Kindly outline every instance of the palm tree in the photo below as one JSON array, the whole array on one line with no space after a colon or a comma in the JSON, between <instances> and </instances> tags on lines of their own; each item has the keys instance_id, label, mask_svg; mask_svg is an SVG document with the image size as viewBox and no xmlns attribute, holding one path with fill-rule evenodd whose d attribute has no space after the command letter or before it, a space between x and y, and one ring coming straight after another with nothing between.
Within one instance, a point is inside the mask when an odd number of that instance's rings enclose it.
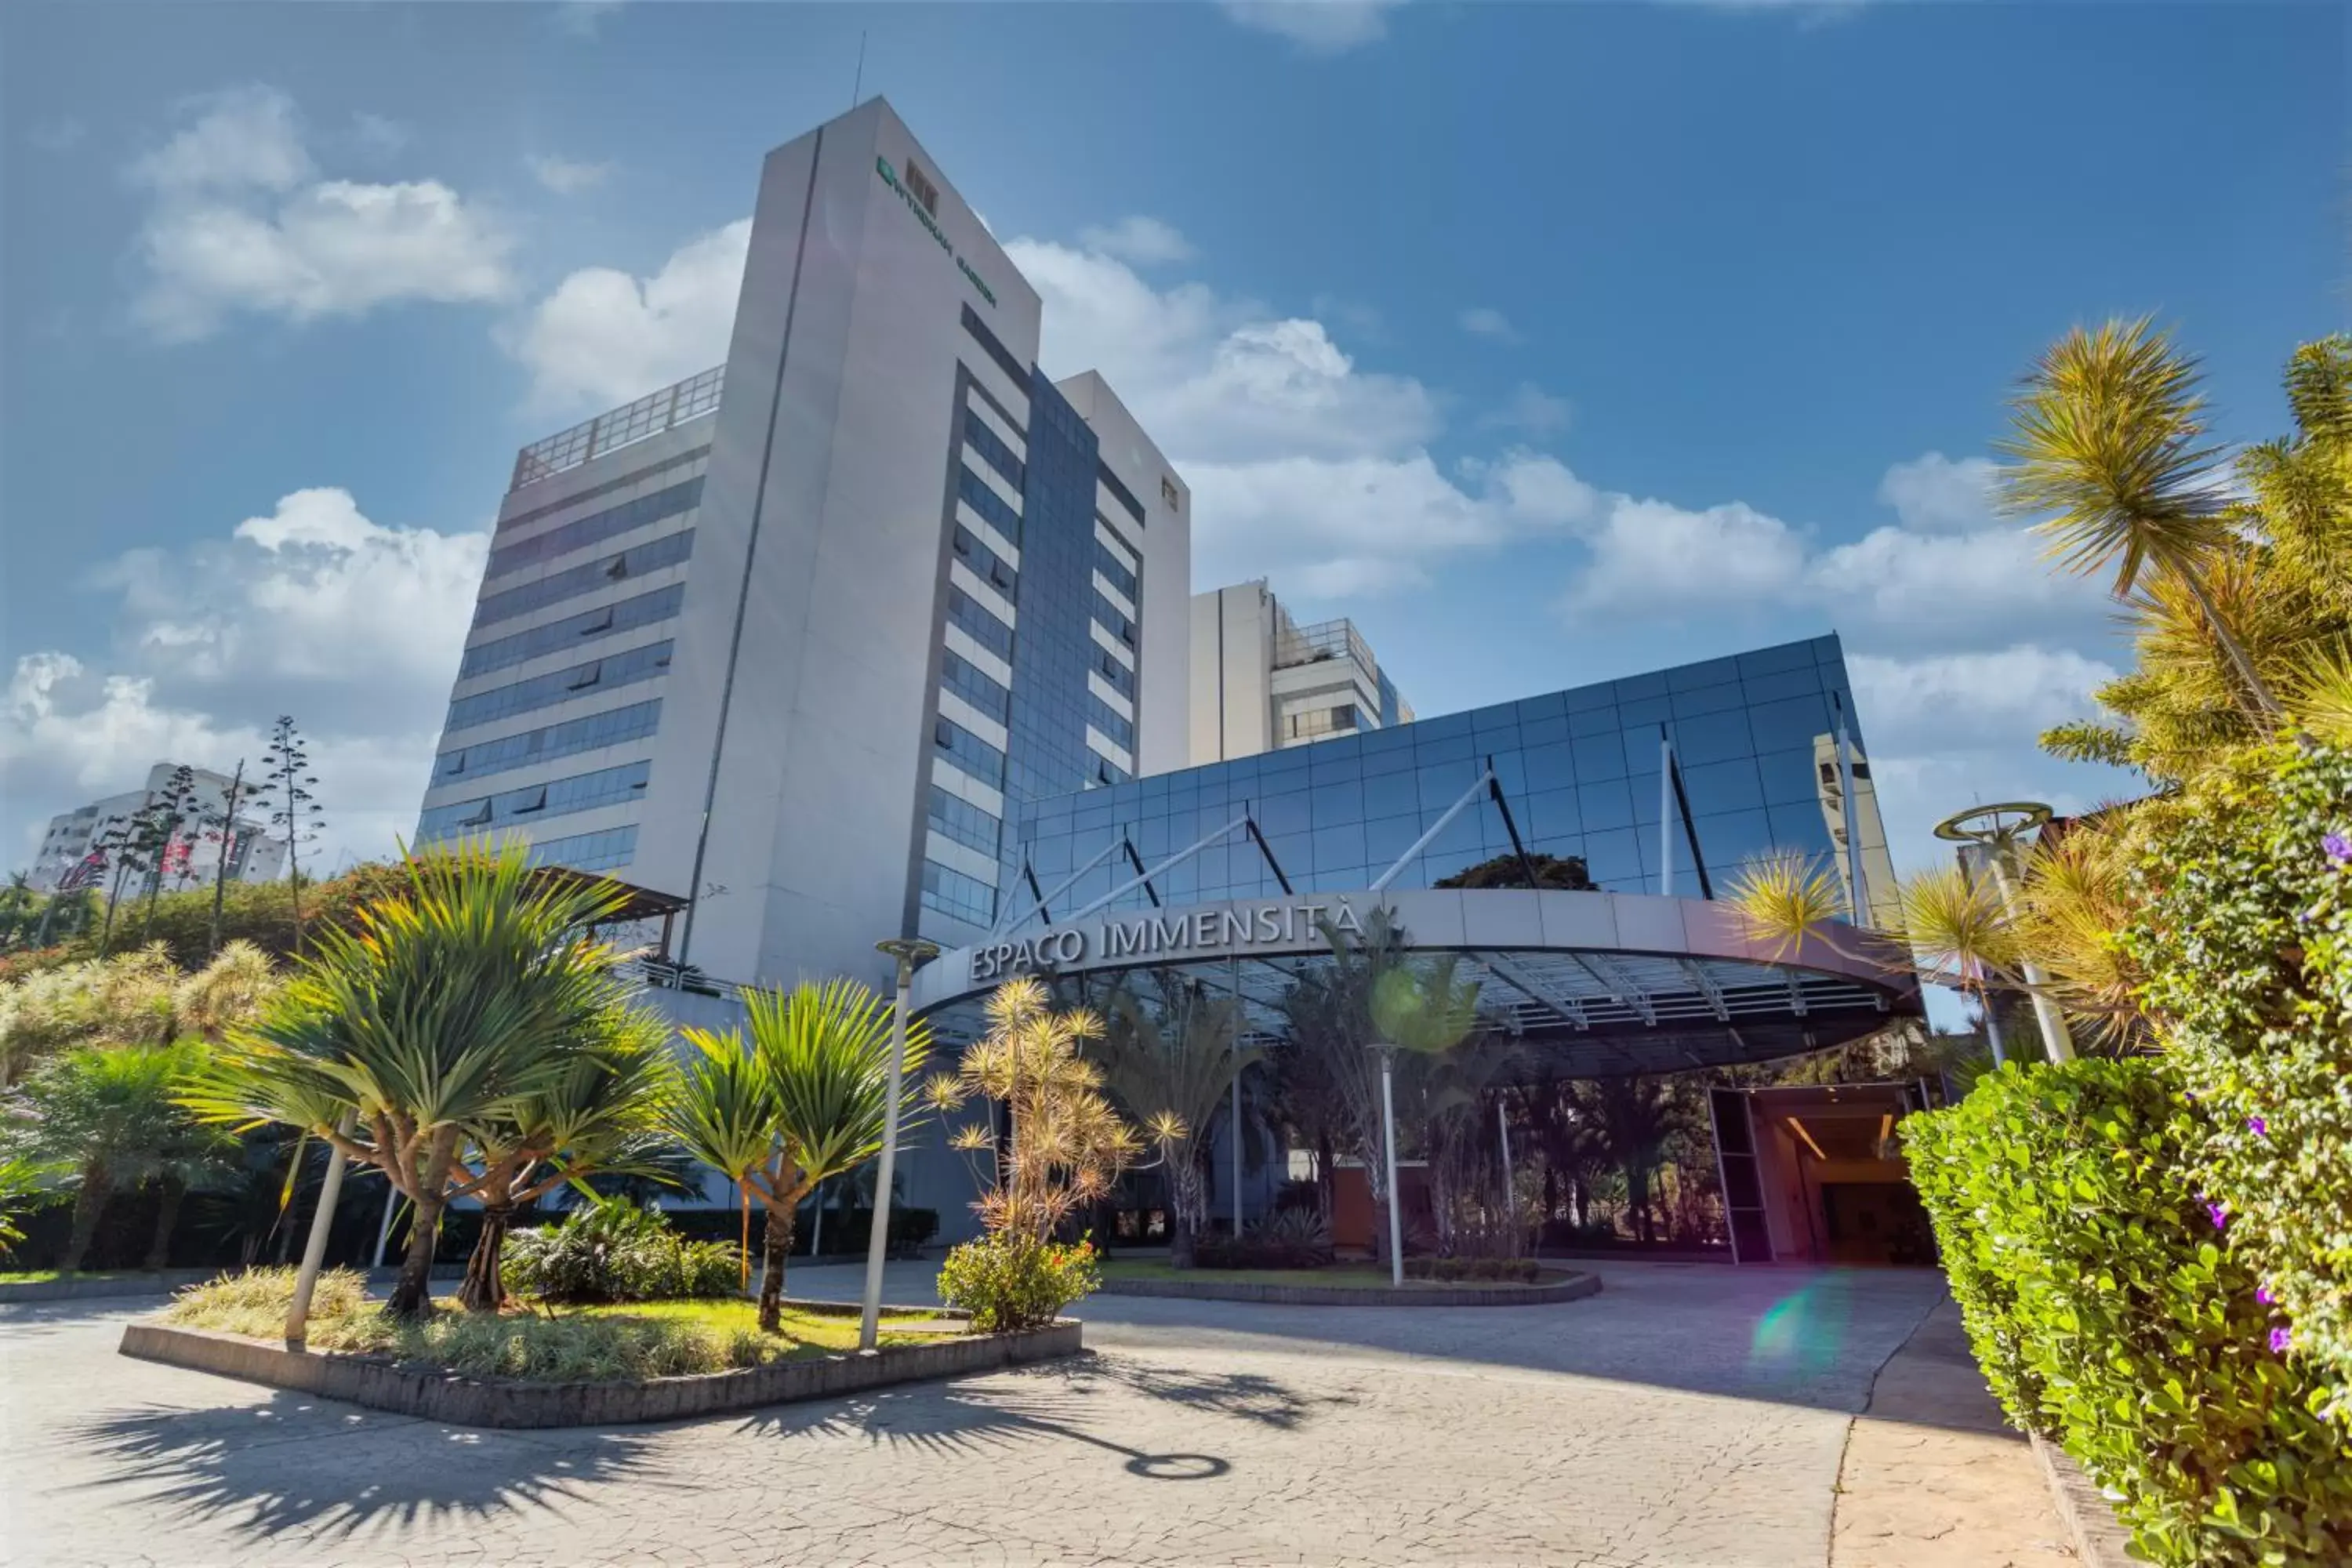
<instances>
[{"instance_id":1,"label":"palm tree","mask_svg":"<svg viewBox=\"0 0 2352 1568\"><path fill-rule=\"evenodd\" d=\"M1239 1077L1264 1058L1263 1050L1240 1045L1241 1011L1234 999L1210 995L1201 984L1163 980L1157 1007L1148 1006L1125 986L1113 992L1108 1003L1108 1027L1097 1048L1108 1089L1159 1147L1171 1196L1171 1264L1181 1269L1193 1267L1195 1242L1207 1219L1203 1131L1228 1103Z\"/></svg>"},{"instance_id":2,"label":"palm tree","mask_svg":"<svg viewBox=\"0 0 2352 1568\"><path fill-rule=\"evenodd\" d=\"M1140 1142L1104 1093L1104 1072L1083 1048L1103 1035L1103 1020L1088 1008L1055 1009L1048 989L1035 976L1025 975L1001 984L987 1002L988 1033L963 1052L957 1073L935 1075L925 1089L934 1107L952 1112L974 1096L1006 1106L1010 1135L999 1139L993 1122L968 1124L954 1134L950 1146L985 1159L983 1194L974 1207L991 1235L1039 1243L1051 1238L1078 1208L1105 1197L1142 1150Z\"/></svg>"},{"instance_id":3,"label":"palm tree","mask_svg":"<svg viewBox=\"0 0 2352 1568\"><path fill-rule=\"evenodd\" d=\"M59 1266L66 1273L80 1269L110 1198L163 1169L168 1161L221 1152L230 1141L194 1128L174 1098L204 1065L205 1047L194 1041L170 1046L83 1047L70 1052L26 1083L9 1140L12 1153L40 1165L67 1173L76 1193L70 1232Z\"/></svg>"},{"instance_id":4,"label":"palm tree","mask_svg":"<svg viewBox=\"0 0 2352 1568\"><path fill-rule=\"evenodd\" d=\"M1626 1186L1628 1216L1637 1240L1647 1242L1656 1239L1649 1190L1669 1141L1688 1124L1689 1108L1667 1079L1628 1077L1598 1079L1576 1087L1575 1097L1580 1117L1588 1121L1622 1174Z\"/></svg>"},{"instance_id":5,"label":"palm tree","mask_svg":"<svg viewBox=\"0 0 2352 1568\"><path fill-rule=\"evenodd\" d=\"M891 1004L854 980L836 979L820 986L806 983L791 992L746 992L750 1043L734 1031L682 1030L689 1052L664 1109L663 1126L690 1153L736 1182L746 1208L756 1196L766 1215L758 1321L764 1332L780 1332L783 1281L798 1207L823 1181L853 1170L879 1153L884 1134L893 1037ZM906 1066L918 1068L928 1056L931 1037L919 1021L908 1029Z\"/></svg>"},{"instance_id":6,"label":"palm tree","mask_svg":"<svg viewBox=\"0 0 2352 1568\"><path fill-rule=\"evenodd\" d=\"M2194 601L2240 685L2239 700L2261 729L2274 725L2283 710L2210 591L2209 579L2216 560L2236 546L2228 497L2214 475L2225 447L2208 440L2196 364L2143 318L2071 331L2043 353L2012 401L2012 433L1995 446L2011 461L2002 477L2002 503L2014 513L2048 516L2035 527L2050 540L2050 554L2078 574L2115 571L2114 593L2123 599L2168 578Z\"/></svg>"},{"instance_id":7,"label":"palm tree","mask_svg":"<svg viewBox=\"0 0 2352 1568\"><path fill-rule=\"evenodd\" d=\"M184 1100L205 1120L246 1125L279 1122L326 1141L352 1160L381 1169L413 1207L409 1246L386 1310L404 1318L430 1312L429 1274L444 1208L477 1179L460 1161L467 1131L510 1115L557 1084L572 1062L575 1046L635 994L615 971L616 954L593 933L619 910L623 895L613 883L534 876L522 849L471 847L412 854L388 891L355 913L355 929L316 932L312 952L250 1028L238 1032Z\"/></svg>"},{"instance_id":8,"label":"palm tree","mask_svg":"<svg viewBox=\"0 0 2352 1568\"><path fill-rule=\"evenodd\" d=\"M659 1108L667 1096L673 1064L667 1049L669 1026L659 1016L637 1007L620 1005L597 1016L584 1034L567 1043L570 1057L561 1075L467 1130L463 1187L482 1205L483 1223L458 1295L459 1303L469 1310L497 1310L503 1301L502 1247L515 1211L562 1185L594 1174L649 1173L658 1144Z\"/></svg>"}]
</instances>

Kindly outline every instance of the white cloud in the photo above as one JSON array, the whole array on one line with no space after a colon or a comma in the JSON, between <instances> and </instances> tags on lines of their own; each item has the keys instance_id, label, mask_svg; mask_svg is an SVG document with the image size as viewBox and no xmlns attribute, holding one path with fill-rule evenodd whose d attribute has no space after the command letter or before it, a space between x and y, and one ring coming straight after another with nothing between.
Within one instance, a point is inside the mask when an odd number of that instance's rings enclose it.
<instances>
[{"instance_id":1,"label":"white cloud","mask_svg":"<svg viewBox=\"0 0 2352 1568\"><path fill-rule=\"evenodd\" d=\"M387 156L401 151L413 140L413 132L407 125L372 112L361 111L354 114L354 133L361 143L372 153Z\"/></svg>"},{"instance_id":2,"label":"white cloud","mask_svg":"<svg viewBox=\"0 0 2352 1568\"><path fill-rule=\"evenodd\" d=\"M251 87L202 100L194 121L131 166L131 174L153 200L136 245L145 276L133 307L135 318L167 342L206 337L230 314L243 310L299 322L352 314L406 299L463 303L497 299L509 287L505 259L512 241L499 223L436 180L379 184L317 178L290 98L273 89Z\"/></svg>"},{"instance_id":3,"label":"white cloud","mask_svg":"<svg viewBox=\"0 0 2352 1568\"><path fill-rule=\"evenodd\" d=\"M572 272L536 306L509 349L533 374L532 404L541 411L625 403L725 360L751 226L746 218L697 237L677 249L654 275L641 279L616 268L591 268Z\"/></svg>"},{"instance_id":4,"label":"white cloud","mask_svg":"<svg viewBox=\"0 0 2352 1568\"><path fill-rule=\"evenodd\" d=\"M1458 316L1458 323L1462 330L1469 334L1516 346L1524 341L1518 331L1500 310L1488 307L1465 308Z\"/></svg>"},{"instance_id":5,"label":"white cloud","mask_svg":"<svg viewBox=\"0 0 2352 1568\"><path fill-rule=\"evenodd\" d=\"M1238 25L1287 37L1311 53L1334 54L1381 39L1386 34L1386 14L1403 0L1221 0L1221 9Z\"/></svg>"},{"instance_id":6,"label":"white cloud","mask_svg":"<svg viewBox=\"0 0 2352 1568\"><path fill-rule=\"evenodd\" d=\"M1559 435L1570 426L1574 410L1567 400L1549 395L1531 383L1520 383L1506 404L1482 416L1479 422L1483 426L1517 430L1538 439Z\"/></svg>"},{"instance_id":7,"label":"white cloud","mask_svg":"<svg viewBox=\"0 0 2352 1568\"><path fill-rule=\"evenodd\" d=\"M391 852L395 836L412 830L487 546L487 534L384 526L364 517L347 490L317 488L283 496L270 511L184 551L133 552L114 562L95 581L116 595L113 654L100 659L46 649L17 659L0 711L0 796L11 808L0 842L28 852L47 815L131 785L158 760L228 770L240 756L257 765L270 720L292 712L309 736L328 815L327 864L345 849L364 858Z\"/></svg>"},{"instance_id":8,"label":"white cloud","mask_svg":"<svg viewBox=\"0 0 2352 1568\"><path fill-rule=\"evenodd\" d=\"M1138 215L1130 216L1109 226L1090 226L1081 230L1080 240L1088 249L1139 266L1150 266L1192 259L1197 252L1177 229L1159 218Z\"/></svg>"},{"instance_id":9,"label":"white cloud","mask_svg":"<svg viewBox=\"0 0 2352 1568\"><path fill-rule=\"evenodd\" d=\"M1877 499L1894 509L1905 528L1921 533L1969 533L1997 526L2000 521L1993 499L2000 467L1988 458L1971 457L1954 461L1940 452L1931 451L1916 459L1893 465L1882 479Z\"/></svg>"},{"instance_id":10,"label":"white cloud","mask_svg":"<svg viewBox=\"0 0 2352 1568\"><path fill-rule=\"evenodd\" d=\"M557 195L572 195L602 184L614 170L611 162L593 163L569 160L557 156L534 156L526 160L532 174L541 185Z\"/></svg>"}]
</instances>

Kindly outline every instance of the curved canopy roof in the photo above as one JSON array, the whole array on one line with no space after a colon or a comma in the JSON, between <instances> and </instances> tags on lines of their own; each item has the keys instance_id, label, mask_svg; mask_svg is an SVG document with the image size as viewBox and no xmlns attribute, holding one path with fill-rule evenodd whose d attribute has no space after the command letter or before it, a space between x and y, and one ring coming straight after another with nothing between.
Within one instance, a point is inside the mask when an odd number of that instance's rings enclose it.
<instances>
[{"instance_id":1,"label":"curved canopy roof","mask_svg":"<svg viewBox=\"0 0 2352 1568\"><path fill-rule=\"evenodd\" d=\"M1097 996L1126 976L1169 970L1243 996L1253 1032L1278 1033L1277 1000L1304 970L1333 962L1318 915L1349 931L1385 906L1412 952L1457 953L1482 987L1480 1011L1490 1026L1528 1040L1539 1076L1580 1078L1761 1061L1843 1044L1921 1009L1916 986L1866 956L1880 937L1843 926L1786 955L1743 934L1724 906L1703 900L1591 891L1501 889L1420 890L1301 895L1122 913L1070 924L1034 926L942 954L915 975L912 1008L949 1039L978 1035L986 996L1002 980L1029 971L1076 981L1082 994Z\"/></svg>"}]
</instances>

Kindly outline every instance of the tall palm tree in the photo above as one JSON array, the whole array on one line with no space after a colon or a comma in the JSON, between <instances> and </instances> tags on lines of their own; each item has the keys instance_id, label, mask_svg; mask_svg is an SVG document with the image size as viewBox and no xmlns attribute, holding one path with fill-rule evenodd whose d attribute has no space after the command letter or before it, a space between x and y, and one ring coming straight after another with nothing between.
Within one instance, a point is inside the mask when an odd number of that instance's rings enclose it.
<instances>
[{"instance_id":1,"label":"tall palm tree","mask_svg":"<svg viewBox=\"0 0 2352 1568\"><path fill-rule=\"evenodd\" d=\"M2011 402L2011 433L1994 446L2010 461L2001 477L2002 504L2013 513L2047 516L2035 528L2051 541L2049 553L2069 569L2085 574L2114 569L2116 596L2127 599L2159 578L2170 578L2195 601L2240 686L2239 700L2261 728L2274 725L2283 710L2211 594L2208 580L2217 558L2235 548L2229 498L2215 473L2226 448L2208 439L2196 363L2143 319L2075 329L2043 353Z\"/></svg>"},{"instance_id":2,"label":"tall palm tree","mask_svg":"<svg viewBox=\"0 0 2352 1568\"><path fill-rule=\"evenodd\" d=\"M1094 1051L1102 1063L1107 1088L1160 1150L1171 1199L1171 1263L1179 1269L1193 1267L1195 1240L1207 1223L1204 1131L1228 1103L1239 1077L1264 1058L1263 1049L1240 1045L1241 1010L1233 997L1211 995L1198 982L1163 981L1156 1005L1148 1005L1124 985L1111 994L1107 1005L1107 1029Z\"/></svg>"},{"instance_id":3,"label":"tall palm tree","mask_svg":"<svg viewBox=\"0 0 2352 1568\"><path fill-rule=\"evenodd\" d=\"M667 1096L675 1065L667 1051L669 1026L657 1014L623 1005L606 1010L566 1047L568 1060L560 1075L466 1131L463 1188L481 1205L483 1222L457 1300L467 1310L495 1311L503 1302L502 1247L516 1210L564 1184L595 1174L649 1175L657 1173L659 1108Z\"/></svg>"},{"instance_id":4,"label":"tall palm tree","mask_svg":"<svg viewBox=\"0 0 2352 1568\"><path fill-rule=\"evenodd\" d=\"M243 1125L280 1122L328 1142L352 1160L379 1168L412 1205L411 1240L386 1310L408 1318L430 1312L429 1274L443 1210L477 1178L460 1161L468 1130L508 1117L560 1081L582 1040L635 994L592 929L618 912L623 896L612 883L534 877L523 850L462 847L411 854L387 893L355 912L355 929L319 931L312 951L255 1024L227 1043L184 1101L206 1120Z\"/></svg>"},{"instance_id":5,"label":"tall palm tree","mask_svg":"<svg viewBox=\"0 0 2352 1568\"><path fill-rule=\"evenodd\" d=\"M756 1196L766 1215L758 1322L764 1331L780 1332L783 1282L798 1206L822 1182L854 1169L879 1153L885 1128L893 1037L891 1004L854 980L836 979L821 986L805 983L791 992L755 991L745 994L751 1038L692 1028L682 1031L690 1051L667 1098L661 1121L670 1137L737 1184L746 1205ZM919 1022L908 1029L906 1067L916 1068L928 1058L929 1028Z\"/></svg>"}]
</instances>

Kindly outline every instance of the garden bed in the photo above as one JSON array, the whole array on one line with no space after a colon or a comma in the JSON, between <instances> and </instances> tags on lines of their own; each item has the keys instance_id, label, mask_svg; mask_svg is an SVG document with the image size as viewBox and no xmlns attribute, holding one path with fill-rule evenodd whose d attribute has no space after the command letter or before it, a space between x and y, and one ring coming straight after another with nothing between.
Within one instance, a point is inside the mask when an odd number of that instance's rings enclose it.
<instances>
[{"instance_id":1,"label":"garden bed","mask_svg":"<svg viewBox=\"0 0 2352 1568\"><path fill-rule=\"evenodd\" d=\"M1100 1294L1245 1301L1293 1305L1411 1307L1512 1306L1565 1302L1597 1294L1602 1286L1598 1277L1584 1273L1549 1270L1535 1283L1467 1279L1444 1282L1408 1279L1401 1288L1391 1284L1385 1269L1345 1267L1291 1269L1175 1269L1165 1264L1118 1261L1105 1265Z\"/></svg>"},{"instance_id":2,"label":"garden bed","mask_svg":"<svg viewBox=\"0 0 2352 1568\"><path fill-rule=\"evenodd\" d=\"M1078 1324L1067 1321L1021 1333L973 1334L965 1313L926 1308L885 1308L879 1350L857 1352L858 1308L853 1303L786 1301L782 1335L760 1333L752 1303L734 1299L676 1300L492 1315L445 1310L420 1324L386 1320L353 1274L338 1270L322 1277L310 1328L310 1351L288 1351L278 1339L291 1281L248 1276L184 1298L161 1318L127 1325L121 1353L474 1427L541 1427L679 1419L998 1368L1075 1352L1082 1348Z\"/></svg>"}]
</instances>

